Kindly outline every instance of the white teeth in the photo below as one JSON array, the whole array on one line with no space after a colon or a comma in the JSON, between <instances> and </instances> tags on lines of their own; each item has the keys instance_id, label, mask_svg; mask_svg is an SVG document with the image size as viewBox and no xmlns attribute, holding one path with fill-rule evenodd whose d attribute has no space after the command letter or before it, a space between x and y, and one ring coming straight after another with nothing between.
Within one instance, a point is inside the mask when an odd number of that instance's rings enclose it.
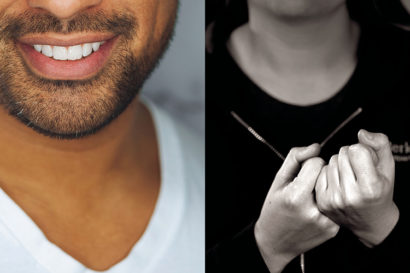
<instances>
[{"instance_id":1,"label":"white teeth","mask_svg":"<svg viewBox=\"0 0 410 273\"><path fill-rule=\"evenodd\" d=\"M91 54L93 50L92 48L92 44L91 43L87 43L83 45L82 48L82 55L85 57Z\"/></svg>"},{"instance_id":2,"label":"white teeth","mask_svg":"<svg viewBox=\"0 0 410 273\"><path fill-rule=\"evenodd\" d=\"M87 43L80 45L76 45L68 47L59 46L41 45L33 45L34 49L39 52L48 57L51 57L56 60L78 60L84 57L88 56L93 52L99 50L100 46L106 42L104 41L101 42Z\"/></svg>"},{"instance_id":3,"label":"white teeth","mask_svg":"<svg viewBox=\"0 0 410 273\"><path fill-rule=\"evenodd\" d=\"M81 59L83 55L82 52L82 46L80 45L75 45L77 46L72 46L68 48L68 60L77 60Z\"/></svg>"},{"instance_id":4,"label":"white teeth","mask_svg":"<svg viewBox=\"0 0 410 273\"><path fill-rule=\"evenodd\" d=\"M43 54L48 57L52 57L53 55L53 50L51 46L47 45L43 45L42 48L42 54Z\"/></svg>"},{"instance_id":5,"label":"white teeth","mask_svg":"<svg viewBox=\"0 0 410 273\"><path fill-rule=\"evenodd\" d=\"M34 45L35 50L39 52L41 52L42 48L42 45Z\"/></svg>"},{"instance_id":6,"label":"white teeth","mask_svg":"<svg viewBox=\"0 0 410 273\"><path fill-rule=\"evenodd\" d=\"M101 43L99 42L94 42L96 43L92 43L92 47L94 51L97 51L99 48Z\"/></svg>"},{"instance_id":7,"label":"white teeth","mask_svg":"<svg viewBox=\"0 0 410 273\"><path fill-rule=\"evenodd\" d=\"M54 46L53 49L53 58L57 60L66 60L68 59L68 55L67 48L65 47L58 46Z\"/></svg>"}]
</instances>

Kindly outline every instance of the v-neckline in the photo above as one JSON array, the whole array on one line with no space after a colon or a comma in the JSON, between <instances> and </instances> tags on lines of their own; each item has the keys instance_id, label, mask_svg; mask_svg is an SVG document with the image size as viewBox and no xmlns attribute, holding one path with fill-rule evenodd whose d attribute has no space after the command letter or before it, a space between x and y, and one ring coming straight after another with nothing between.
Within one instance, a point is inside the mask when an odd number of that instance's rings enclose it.
<instances>
[{"instance_id":1,"label":"v-neckline","mask_svg":"<svg viewBox=\"0 0 410 273\"><path fill-rule=\"evenodd\" d=\"M155 208L148 225L142 236L136 243L126 258L104 271L96 271L86 267L47 239L42 231L24 211L0 188L0 221L9 229L11 233L30 254L46 271L54 273L93 273L148 272L150 268L167 248L175 234L181 221L185 204L183 166L182 162L181 145L171 118L146 98L142 96L143 103L148 107L154 122L159 148L161 172L161 183L159 195Z\"/></svg>"}]
</instances>

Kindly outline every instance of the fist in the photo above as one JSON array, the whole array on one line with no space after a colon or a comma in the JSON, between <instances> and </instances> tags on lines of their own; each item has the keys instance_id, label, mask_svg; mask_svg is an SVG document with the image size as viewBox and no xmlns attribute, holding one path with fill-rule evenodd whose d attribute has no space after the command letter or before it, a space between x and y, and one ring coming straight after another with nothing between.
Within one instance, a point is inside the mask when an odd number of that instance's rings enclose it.
<instances>
[{"instance_id":1,"label":"fist","mask_svg":"<svg viewBox=\"0 0 410 273\"><path fill-rule=\"evenodd\" d=\"M323 168L320 174L315 188L317 204L320 211L336 222L348 228L368 247L372 247L381 243L390 233L397 222L399 215L399 211L393 200L394 180L394 162L388 139L385 135L377 133L370 133L362 129L358 135L359 143L348 147L342 147L338 155L334 155L330 160L328 165Z\"/></svg>"},{"instance_id":2,"label":"fist","mask_svg":"<svg viewBox=\"0 0 410 273\"><path fill-rule=\"evenodd\" d=\"M289 153L277 174L266 198L259 218L255 226L255 238L264 260L271 272L281 272L284 267L289 262L298 255L322 243L336 235L340 227L320 212L315 202L313 193L316 182L321 170L324 165L324 161L317 157L320 147L316 144L307 147L299 148L293 148Z\"/></svg>"}]
</instances>

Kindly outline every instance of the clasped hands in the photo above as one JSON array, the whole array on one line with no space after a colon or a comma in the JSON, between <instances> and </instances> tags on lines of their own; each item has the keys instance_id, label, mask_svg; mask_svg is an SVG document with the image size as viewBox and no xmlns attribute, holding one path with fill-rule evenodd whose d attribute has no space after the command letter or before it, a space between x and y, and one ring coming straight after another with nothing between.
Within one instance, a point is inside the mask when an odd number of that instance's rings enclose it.
<instances>
[{"instance_id":1,"label":"clasped hands","mask_svg":"<svg viewBox=\"0 0 410 273\"><path fill-rule=\"evenodd\" d=\"M369 247L373 247L381 243L391 232L399 218L399 211L393 200L394 178L395 169L389 141L385 135L378 133L371 133L361 129L358 134L358 144L342 147L337 155L332 156L328 164L318 157L320 150L318 143L307 147L293 148L289 153L277 174L266 198L259 218L255 226L254 232L257 244L266 264L271 272L281 272L288 262L298 255L323 243L336 235L341 225L351 230L363 244Z\"/></svg>"}]
</instances>

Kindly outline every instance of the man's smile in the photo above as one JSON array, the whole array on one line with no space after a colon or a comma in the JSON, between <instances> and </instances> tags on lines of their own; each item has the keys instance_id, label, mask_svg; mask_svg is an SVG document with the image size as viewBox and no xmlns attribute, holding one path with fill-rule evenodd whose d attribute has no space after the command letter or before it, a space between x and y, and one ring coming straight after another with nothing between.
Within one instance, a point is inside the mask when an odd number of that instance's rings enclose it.
<instances>
[{"instance_id":1,"label":"man's smile","mask_svg":"<svg viewBox=\"0 0 410 273\"><path fill-rule=\"evenodd\" d=\"M27 65L32 71L40 76L48 79L63 80L80 80L90 78L99 72L109 58L110 54L118 36L103 34L90 34L74 37L65 38L63 35L53 36L42 35L19 38L16 43Z\"/></svg>"},{"instance_id":2,"label":"man's smile","mask_svg":"<svg viewBox=\"0 0 410 273\"><path fill-rule=\"evenodd\" d=\"M106 6L103 2L83 1L77 0L73 2L67 1L38 2L35 6L12 6L5 15L0 13L0 106L28 127L44 135L59 138L71 139L83 137L96 133L117 118L134 100L146 79L154 68L165 49L172 35L175 21L177 2L160 1L132 2L115 1ZM165 9L159 9L162 4L173 9L171 13ZM121 3L120 7L114 9L112 5ZM159 16L165 16L164 22Z\"/></svg>"}]
</instances>

